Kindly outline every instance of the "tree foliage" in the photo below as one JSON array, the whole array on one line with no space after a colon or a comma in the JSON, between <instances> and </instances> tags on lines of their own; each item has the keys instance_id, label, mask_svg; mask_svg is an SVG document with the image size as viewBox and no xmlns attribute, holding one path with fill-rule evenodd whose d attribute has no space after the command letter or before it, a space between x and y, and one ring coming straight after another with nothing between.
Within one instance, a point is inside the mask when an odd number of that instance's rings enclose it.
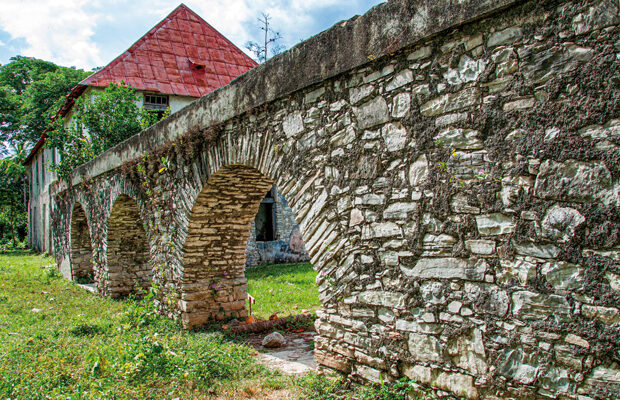
<instances>
[{"instance_id":1,"label":"tree foliage","mask_svg":"<svg viewBox=\"0 0 620 400\"><path fill-rule=\"evenodd\" d=\"M51 62L28 57L17 56L11 58L11 62L0 67L0 140L15 144L35 142L52 123L51 118L56 112L65 100L65 95L80 81L91 73L76 69L58 66Z\"/></svg>"},{"instance_id":2,"label":"tree foliage","mask_svg":"<svg viewBox=\"0 0 620 400\"><path fill-rule=\"evenodd\" d=\"M141 96L135 93L135 89L128 85L111 83L105 90L93 94L92 98L86 94L82 95L75 103L72 117L69 123L64 124L61 120L56 121L46 140L46 145L51 148L57 148L61 159L59 163L47 167L57 173L60 179L67 177L74 168L90 160L110 148L146 128L159 120L158 114L137 106ZM168 116L169 110L163 116Z\"/></svg>"},{"instance_id":3,"label":"tree foliage","mask_svg":"<svg viewBox=\"0 0 620 400\"><path fill-rule=\"evenodd\" d=\"M27 183L27 174L26 167L21 164L21 160L25 155L26 151L24 145L19 145L11 150L11 155L7 157L0 159L0 250L6 247L16 248L24 241L26 235L27 217L27 212L25 198Z\"/></svg>"}]
</instances>

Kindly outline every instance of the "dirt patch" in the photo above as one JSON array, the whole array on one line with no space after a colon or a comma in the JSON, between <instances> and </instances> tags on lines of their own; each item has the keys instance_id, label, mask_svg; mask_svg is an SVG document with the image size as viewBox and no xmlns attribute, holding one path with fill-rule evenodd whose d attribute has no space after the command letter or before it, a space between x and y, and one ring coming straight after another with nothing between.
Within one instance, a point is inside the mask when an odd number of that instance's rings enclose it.
<instances>
[{"instance_id":1,"label":"dirt patch","mask_svg":"<svg viewBox=\"0 0 620 400\"><path fill-rule=\"evenodd\" d=\"M285 374L302 374L316 369L316 364L314 360L314 340L315 332L306 332L294 333L288 332L282 334L285 338L285 342L282 347L273 349L268 349L262 346L262 340L268 334L254 334L246 336L246 343L257 349L259 362L271 370L279 370Z\"/></svg>"}]
</instances>

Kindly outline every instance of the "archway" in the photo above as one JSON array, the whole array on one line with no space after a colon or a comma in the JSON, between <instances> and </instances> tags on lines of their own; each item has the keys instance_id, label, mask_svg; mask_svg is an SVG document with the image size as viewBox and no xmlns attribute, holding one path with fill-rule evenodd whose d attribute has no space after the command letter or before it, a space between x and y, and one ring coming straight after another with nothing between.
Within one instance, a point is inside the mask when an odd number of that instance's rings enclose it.
<instances>
[{"instance_id":1,"label":"archway","mask_svg":"<svg viewBox=\"0 0 620 400\"><path fill-rule=\"evenodd\" d=\"M129 196L122 194L115 201L108 221L107 250L107 270L108 290L111 297L124 297L131 294L139 294L151 286L152 269L149 263L150 253L147 239L141 218L135 201Z\"/></svg>"},{"instance_id":2,"label":"archway","mask_svg":"<svg viewBox=\"0 0 620 400\"><path fill-rule=\"evenodd\" d=\"M86 215L82 206L80 203L75 203L71 217L70 241L71 249L71 262L72 280L84 284L90 284L95 282L93 263L93 255L90 232Z\"/></svg>"},{"instance_id":3,"label":"archway","mask_svg":"<svg viewBox=\"0 0 620 400\"><path fill-rule=\"evenodd\" d=\"M183 278L181 284L182 295L180 305L181 317L184 325L190 327L202 325L210 319L220 319L228 317L244 317L248 315L245 307L247 284L245 270L247 245L251 232L251 223L255 217L261 201L274 184L273 180L252 167L236 164L223 167L211 176L195 201L191 213L185 244L183 250Z\"/></svg>"}]
</instances>

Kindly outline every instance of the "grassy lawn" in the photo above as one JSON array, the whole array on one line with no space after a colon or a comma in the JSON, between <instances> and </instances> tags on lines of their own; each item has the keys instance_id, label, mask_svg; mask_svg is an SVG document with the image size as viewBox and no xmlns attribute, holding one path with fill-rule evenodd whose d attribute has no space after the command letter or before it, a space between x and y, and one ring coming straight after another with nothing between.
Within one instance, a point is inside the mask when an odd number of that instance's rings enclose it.
<instances>
[{"instance_id":1,"label":"grassy lawn","mask_svg":"<svg viewBox=\"0 0 620 400\"><path fill-rule=\"evenodd\" d=\"M257 363L254 349L242 344L243 338L226 337L220 332L188 332L172 321L158 316L149 301L118 301L98 297L61 278L55 267L44 268L53 263L53 259L22 252L0 255L0 399L56 399L71 400L94 399L171 399L217 399L386 400L404 400L410 387L407 382L381 387L363 386L352 389L342 381L326 379L313 373L298 377L283 376L280 372L272 372ZM292 305L313 309L319 306L314 281L315 274L309 264L262 267L248 273L253 293L265 294L257 312L267 316L272 311L296 312Z\"/></svg>"},{"instance_id":2,"label":"grassy lawn","mask_svg":"<svg viewBox=\"0 0 620 400\"><path fill-rule=\"evenodd\" d=\"M291 379L269 371L256 363L253 349L227 340L217 333L199 332L188 332L172 321L158 317L146 302L118 301L100 298L59 277L57 270L41 268L53 263L52 259L22 252L9 255L0 255L0 378L0 399L203 399L210 395L219 395L223 398L247 398L248 393L263 397L280 390L290 391Z\"/></svg>"},{"instance_id":3,"label":"grassy lawn","mask_svg":"<svg viewBox=\"0 0 620 400\"><path fill-rule=\"evenodd\" d=\"M254 297L256 302L252 307L252 314L259 318L267 319L270 315L277 313L279 317L298 314L303 310L314 311L321 307L318 297L318 289L315 282L317 274L310 263L300 263L298 264L269 264L252 268L246 270L246 277L248 281L248 293Z\"/></svg>"}]
</instances>

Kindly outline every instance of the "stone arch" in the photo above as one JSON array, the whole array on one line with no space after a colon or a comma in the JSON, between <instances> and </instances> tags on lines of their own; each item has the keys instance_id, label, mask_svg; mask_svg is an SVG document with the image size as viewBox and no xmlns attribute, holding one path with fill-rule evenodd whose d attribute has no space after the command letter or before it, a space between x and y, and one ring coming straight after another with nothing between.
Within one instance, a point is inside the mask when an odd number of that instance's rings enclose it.
<instances>
[{"instance_id":1,"label":"stone arch","mask_svg":"<svg viewBox=\"0 0 620 400\"><path fill-rule=\"evenodd\" d=\"M230 316L239 317L246 317L245 303L246 297L245 262L247 245L250 234L251 223L256 215L260 202L275 182L254 168L238 164L223 167L210 177L195 201L192 210L183 251L183 270L181 306L182 321L187 326L198 326L212 318L219 319Z\"/></svg>"},{"instance_id":2,"label":"stone arch","mask_svg":"<svg viewBox=\"0 0 620 400\"><path fill-rule=\"evenodd\" d=\"M149 263L150 259L150 250L142 219L140 215L136 201L125 194L120 194L114 201L107 225L107 245L106 249L107 269L107 290L111 297L124 297L131 294L137 294L151 286L152 268Z\"/></svg>"},{"instance_id":3,"label":"stone arch","mask_svg":"<svg viewBox=\"0 0 620 400\"><path fill-rule=\"evenodd\" d=\"M71 279L75 281L81 281L85 283L93 283L94 279L93 250L91 240L91 236L87 217L83 207L79 202L75 202L72 213L71 212L70 243Z\"/></svg>"}]
</instances>

